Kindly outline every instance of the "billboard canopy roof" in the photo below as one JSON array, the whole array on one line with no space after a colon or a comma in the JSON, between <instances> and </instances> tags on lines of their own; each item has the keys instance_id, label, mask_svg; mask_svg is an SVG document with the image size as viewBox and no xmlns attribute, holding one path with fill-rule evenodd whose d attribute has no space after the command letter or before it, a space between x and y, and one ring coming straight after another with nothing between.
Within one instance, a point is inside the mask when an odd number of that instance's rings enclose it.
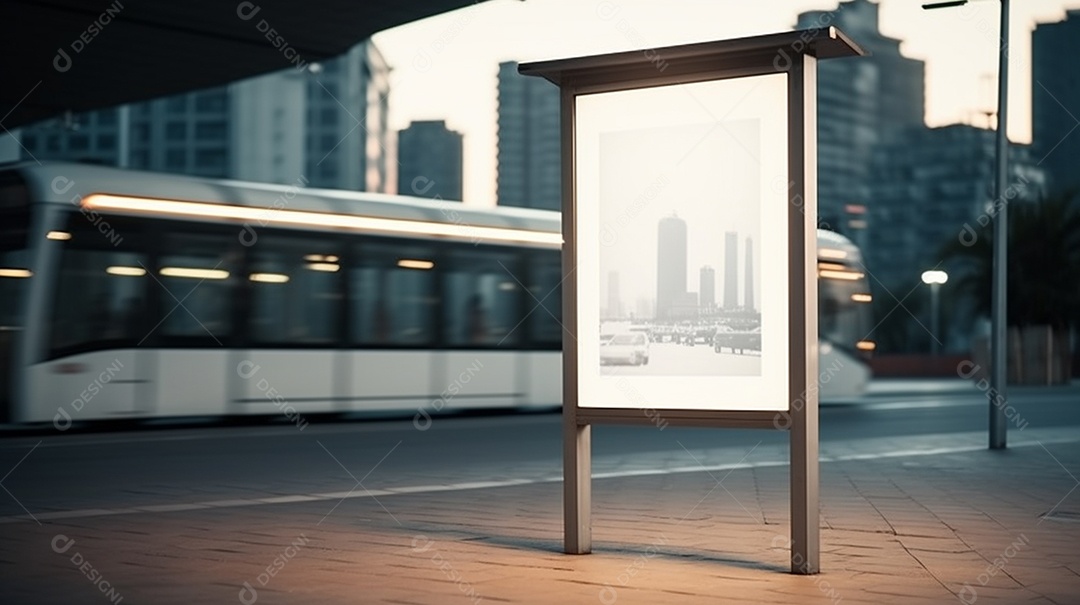
<instances>
[{"instance_id":1,"label":"billboard canopy roof","mask_svg":"<svg viewBox=\"0 0 1080 605\"><path fill-rule=\"evenodd\" d=\"M697 71L726 67L725 62L736 58L740 64L757 63L776 66L777 71L783 71L786 63L799 54L807 54L823 59L865 55L869 54L836 27L824 27L748 37L572 58L533 62L519 65L519 73L539 76L559 85L579 77L635 80L641 74L660 70L666 72L669 66L674 73Z\"/></svg>"}]
</instances>

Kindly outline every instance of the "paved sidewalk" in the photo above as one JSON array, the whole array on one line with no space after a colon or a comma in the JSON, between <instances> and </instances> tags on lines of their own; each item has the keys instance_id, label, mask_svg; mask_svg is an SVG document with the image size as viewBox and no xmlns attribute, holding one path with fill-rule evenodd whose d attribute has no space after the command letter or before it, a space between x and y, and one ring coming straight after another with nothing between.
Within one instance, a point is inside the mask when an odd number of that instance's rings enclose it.
<instances>
[{"instance_id":1,"label":"paved sidewalk","mask_svg":"<svg viewBox=\"0 0 1080 605\"><path fill-rule=\"evenodd\" d=\"M788 472L777 447L669 452L628 460L598 460L594 485L594 554L582 556L561 554L561 486L547 465L482 484L476 470L439 482L317 497L301 493L268 503L233 501L210 507L181 502L149 511L82 511L35 521L7 518L0 526L0 601L7 603L463 603L950 603L1078 603L1080 595L1080 428L1019 431L1005 453L984 450L985 433L958 434L912 439L848 441L829 445L822 453L822 575L804 577L787 574Z\"/></svg>"}]
</instances>

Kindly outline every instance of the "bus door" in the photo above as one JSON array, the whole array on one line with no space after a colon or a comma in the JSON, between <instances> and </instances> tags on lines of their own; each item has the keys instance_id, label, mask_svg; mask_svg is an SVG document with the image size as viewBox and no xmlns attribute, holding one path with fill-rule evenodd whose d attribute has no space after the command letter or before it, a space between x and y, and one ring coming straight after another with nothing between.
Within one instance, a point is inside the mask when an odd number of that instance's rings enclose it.
<instances>
[{"instance_id":1,"label":"bus door","mask_svg":"<svg viewBox=\"0 0 1080 605\"><path fill-rule=\"evenodd\" d=\"M81 213L65 211L57 229L48 231L46 246L54 248L43 250L41 267L48 279L42 304L31 305L42 321L42 328L34 331L43 340L33 346L39 354L28 372L27 399L31 412L26 420L53 420L60 429L69 422L143 416L152 413L154 403L149 396L152 356L143 346L151 329L146 303L147 291L154 285L148 272L149 260L134 222L122 222L99 216L94 220Z\"/></svg>"},{"instance_id":2,"label":"bus door","mask_svg":"<svg viewBox=\"0 0 1080 605\"><path fill-rule=\"evenodd\" d=\"M0 219L0 423L13 421L14 384L17 370L15 344L24 329L25 300L31 275L29 253L26 247L26 229L28 217L25 213L17 215L6 215Z\"/></svg>"}]
</instances>

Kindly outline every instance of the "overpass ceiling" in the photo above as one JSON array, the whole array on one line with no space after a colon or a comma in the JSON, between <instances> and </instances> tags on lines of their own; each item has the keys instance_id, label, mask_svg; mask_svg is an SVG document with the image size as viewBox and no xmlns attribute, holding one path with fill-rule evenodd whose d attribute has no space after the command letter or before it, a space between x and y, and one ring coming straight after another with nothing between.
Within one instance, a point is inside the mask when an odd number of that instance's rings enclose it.
<instances>
[{"instance_id":1,"label":"overpass ceiling","mask_svg":"<svg viewBox=\"0 0 1080 605\"><path fill-rule=\"evenodd\" d=\"M3 0L0 4L0 20L4 29L0 37L0 125L8 129L71 111L79 112L199 89L338 55L379 31L474 3L468 0L182 0Z\"/></svg>"}]
</instances>

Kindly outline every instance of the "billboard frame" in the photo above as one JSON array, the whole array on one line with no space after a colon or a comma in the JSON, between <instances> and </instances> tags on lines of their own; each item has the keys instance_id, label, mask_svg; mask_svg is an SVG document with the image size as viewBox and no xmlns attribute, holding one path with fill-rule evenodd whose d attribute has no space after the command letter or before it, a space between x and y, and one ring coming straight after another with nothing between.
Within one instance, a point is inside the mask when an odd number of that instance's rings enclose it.
<instances>
[{"instance_id":1,"label":"billboard frame","mask_svg":"<svg viewBox=\"0 0 1080 605\"><path fill-rule=\"evenodd\" d=\"M791 573L816 575L820 570L818 427L817 373L818 355L816 236L817 61L823 59L866 55L862 49L834 26L720 41L521 64L519 73L546 78L560 88L562 165L563 293L563 367L564 551L569 554L591 553L591 428L592 424L654 425L656 413L675 426L788 430L790 442ZM641 407L583 407L579 405L578 340L579 296L573 274L578 264L578 243L583 236L577 227L576 96L765 75L779 73L787 75L788 179L787 231L788 235L788 411L665 409L649 414Z\"/></svg>"}]
</instances>

